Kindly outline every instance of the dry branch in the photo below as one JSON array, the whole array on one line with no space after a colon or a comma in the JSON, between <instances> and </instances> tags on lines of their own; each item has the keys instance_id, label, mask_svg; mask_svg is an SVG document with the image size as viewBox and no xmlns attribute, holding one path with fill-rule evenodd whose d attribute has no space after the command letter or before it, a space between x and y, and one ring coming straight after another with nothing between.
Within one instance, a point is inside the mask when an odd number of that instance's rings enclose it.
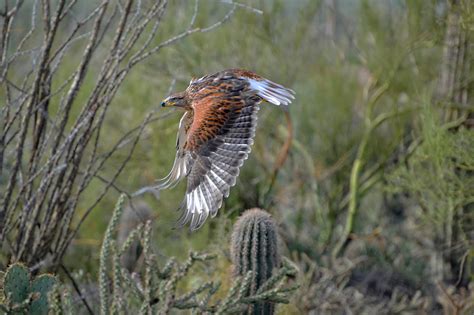
<instances>
[{"instance_id":1,"label":"dry branch","mask_svg":"<svg viewBox=\"0 0 474 315\"><path fill-rule=\"evenodd\" d=\"M4 1L0 16L0 93L4 101L0 114L0 242L4 256L0 256L3 261L22 261L30 265L46 262L57 266L80 226L94 208L112 188L131 196L114 183L131 158L145 126L167 116L157 116L153 109L139 125L130 130L106 152L101 151L102 145L107 139L102 131L108 110L119 88L134 67L167 46L171 45L194 33L211 31L230 19L238 5L234 3L223 18L210 26L201 28L195 26L199 5L196 0L190 25L178 35L159 42L157 34L167 8L168 0L146 1L95 1L84 15L77 14L79 0L36 0L31 3L20 1ZM75 226L72 222L82 194L94 179L98 179L104 184ZM104 168L109 160L125 150L125 156L112 175L104 176ZM84 84L88 73L94 73L96 78L92 87ZM18 30L12 28L21 17L23 25L30 24ZM66 61L76 67L67 73Z\"/></svg>"}]
</instances>

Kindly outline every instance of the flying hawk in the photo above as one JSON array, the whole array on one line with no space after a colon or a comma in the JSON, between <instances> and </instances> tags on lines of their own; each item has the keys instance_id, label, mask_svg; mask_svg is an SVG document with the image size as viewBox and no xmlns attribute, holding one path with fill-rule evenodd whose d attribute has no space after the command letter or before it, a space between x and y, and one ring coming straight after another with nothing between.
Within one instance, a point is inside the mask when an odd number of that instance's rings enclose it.
<instances>
[{"instance_id":1,"label":"flying hawk","mask_svg":"<svg viewBox=\"0 0 474 315\"><path fill-rule=\"evenodd\" d=\"M186 111L180 120L176 146L177 152L171 172L153 188L160 190L173 187L181 180L187 176L187 186L186 195L180 207L182 215L178 222L179 227L189 222L192 231L201 227L209 215L214 218L224 199L228 197L230 188L235 185L239 170L251 151L257 120L257 113L261 102L266 101L286 109L294 98L294 91L260 76L250 71L239 69L230 69L196 79L192 79L186 90L169 96L160 104L164 107L177 107Z\"/></svg>"}]
</instances>

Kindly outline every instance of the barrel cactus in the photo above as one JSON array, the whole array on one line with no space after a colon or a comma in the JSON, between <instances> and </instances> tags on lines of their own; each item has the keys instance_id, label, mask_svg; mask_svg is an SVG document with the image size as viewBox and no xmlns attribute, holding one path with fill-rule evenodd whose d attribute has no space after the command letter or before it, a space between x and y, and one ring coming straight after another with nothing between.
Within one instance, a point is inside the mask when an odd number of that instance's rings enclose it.
<instances>
[{"instance_id":1,"label":"barrel cactus","mask_svg":"<svg viewBox=\"0 0 474 315\"><path fill-rule=\"evenodd\" d=\"M234 276L243 276L252 270L252 277L247 295L252 295L256 294L259 288L271 277L274 270L280 267L281 258L278 247L278 236L276 223L268 213L258 208L256 208L245 211L235 224L233 229L231 243L231 257L234 267ZM258 302L250 305L246 313L249 314L274 314L274 307L273 303L267 302Z\"/></svg>"}]
</instances>

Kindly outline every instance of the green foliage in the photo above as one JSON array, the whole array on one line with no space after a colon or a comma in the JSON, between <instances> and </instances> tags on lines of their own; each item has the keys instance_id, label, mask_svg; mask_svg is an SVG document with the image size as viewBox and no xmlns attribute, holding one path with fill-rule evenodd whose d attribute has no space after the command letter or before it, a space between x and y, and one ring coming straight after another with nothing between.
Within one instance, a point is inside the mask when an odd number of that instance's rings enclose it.
<instances>
[{"instance_id":1,"label":"green foliage","mask_svg":"<svg viewBox=\"0 0 474 315\"><path fill-rule=\"evenodd\" d=\"M452 129L453 121L443 126L437 112L431 108L427 107L422 111L419 137L411 149L411 153L400 166L387 176L389 181L387 187L388 191L409 194L417 206L412 216L418 220L422 233L426 236L432 237L435 241L435 249L440 253L437 259L445 261L444 268L438 271L438 276L454 274L456 281L467 283L473 280L473 258L472 243L474 227L474 214L472 210L474 206L474 130L463 127Z\"/></svg>"},{"instance_id":2,"label":"green foliage","mask_svg":"<svg viewBox=\"0 0 474 315\"><path fill-rule=\"evenodd\" d=\"M234 274L241 277L248 275L249 271L251 275L249 289L245 294L250 295L257 294L262 286L272 275L273 271L279 267L281 258L278 248L278 237L276 224L268 213L262 210L256 208L245 211L235 224L232 234L231 249L231 256L234 267ZM274 304L267 302L264 303L256 303L249 307L248 312L256 314L274 314Z\"/></svg>"},{"instance_id":3,"label":"green foliage","mask_svg":"<svg viewBox=\"0 0 474 315\"><path fill-rule=\"evenodd\" d=\"M425 109L422 116L420 142L419 146L413 149L413 152L402 165L389 175L390 184L387 189L397 192L409 192L423 210L423 216L436 232L441 233L444 225L447 221L452 221L454 213L461 208L473 203L474 179L472 175L474 171L474 130L462 128L455 132L442 127L440 121L436 117L436 111ZM468 213L460 220L466 223L472 222L472 214ZM465 229L472 228L473 224Z\"/></svg>"},{"instance_id":4,"label":"green foliage","mask_svg":"<svg viewBox=\"0 0 474 315\"><path fill-rule=\"evenodd\" d=\"M19 263L15 263L10 266L5 273L3 280L3 292L4 296L1 300L0 308L7 312L19 313L21 314L25 313L37 315L44 314L48 314L49 307L48 298L49 293L57 283L56 279L53 275L45 274L38 276L30 283L30 273L27 267Z\"/></svg>"}]
</instances>

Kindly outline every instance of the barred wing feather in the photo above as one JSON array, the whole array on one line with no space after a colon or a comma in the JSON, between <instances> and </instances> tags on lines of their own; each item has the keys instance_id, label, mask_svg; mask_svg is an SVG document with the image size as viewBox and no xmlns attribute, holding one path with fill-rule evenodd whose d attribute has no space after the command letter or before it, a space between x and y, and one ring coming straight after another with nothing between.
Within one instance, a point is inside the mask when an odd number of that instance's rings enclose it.
<instances>
[{"instance_id":1,"label":"barred wing feather","mask_svg":"<svg viewBox=\"0 0 474 315\"><path fill-rule=\"evenodd\" d=\"M178 222L179 227L190 221L191 230L199 229L209 216L214 217L222 205L223 199L228 197L230 188L235 185L239 170L250 153L254 138L257 119L256 115L259 109L258 104L254 99L239 108L234 108L229 111L227 119L213 138L200 146L195 152L195 159L188 175L188 183L186 195L181 205L182 215Z\"/></svg>"},{"instance_id":2,"label":"barred wing feather","mask_svg":"<svg viewBox=\"0 0 474 315\"><path fill-rule=\"evenodd\" d=\"M185 112L180 121L178 130L176 148L177 150L174 162L172 168L170 172L167 176L162 179L158 180L157 184L154 188L158 190L166 189L175 187L189 172L193 163L192 155L183 148L186 142L187 132L192 122L192 112Z\"/></svg>"}]
</instances>

